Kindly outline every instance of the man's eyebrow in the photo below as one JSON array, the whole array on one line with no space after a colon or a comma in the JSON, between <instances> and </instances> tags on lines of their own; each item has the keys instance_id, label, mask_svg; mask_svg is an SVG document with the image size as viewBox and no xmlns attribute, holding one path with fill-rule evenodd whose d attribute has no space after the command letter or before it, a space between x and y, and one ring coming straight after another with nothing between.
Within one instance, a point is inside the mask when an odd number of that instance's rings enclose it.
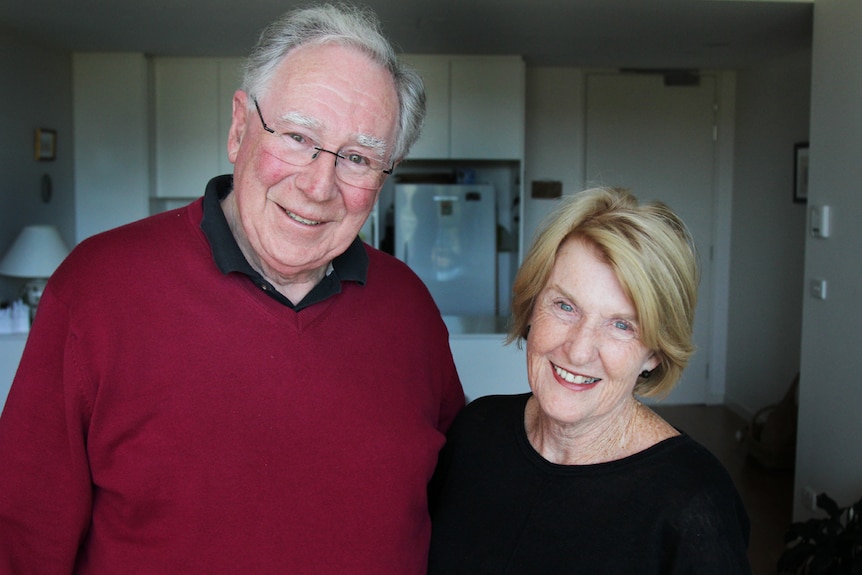
<instances>
[{"instance_id":1,"label":"man's eyebrow","mask_svg":"<svg viewBox=\"0 0 862 575\"><path fill-rule=\"evenodd\" d=\"M388 148L386 140L365 134L360 134L356 136L356 141L361 147L368 148L376 152L381 158L385 155Z\"/></svg>"},{"instance_id":2,"label":"man's eyebrow","mask_svg":"<svg viewBox=\"0 0 862 575\"><path fill-rule=\"evenodd\" d=\"M299 112L293 111L282 115L280 119L285 122L291 123L298 126L313 129L318 129L320 126L320 121Z\"/></svg>"},{"instance_id":3,"label":"man's eyebrow","mask_svg":"<svg viewBox=\"0 0 862 575\"><path fill-rule=\"evenodd\" d=\"M320 121L314 118L297 111L292 111L281 116L280 120L286 123L316 131L320 129L322 125ZM354 141L360 146L372 150L380 157L384 157L388 149L388 145L386 140L367 134L358 134L353 137Z\"/></svg>"}]
</instances>

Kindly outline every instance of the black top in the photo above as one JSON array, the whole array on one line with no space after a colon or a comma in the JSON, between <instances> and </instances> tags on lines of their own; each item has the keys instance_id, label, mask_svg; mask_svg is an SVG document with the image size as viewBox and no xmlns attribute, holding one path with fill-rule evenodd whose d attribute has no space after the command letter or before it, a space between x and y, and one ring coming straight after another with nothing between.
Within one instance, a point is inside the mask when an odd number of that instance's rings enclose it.
<instances>
[{"instance_id":1,"label":"black top","mask_svg":"<svg viewBox=\"0 0 862 575\"><path fill-rule=\"evenodd\" d=\"M429 575L486 574L503 575L608 574L676 574L750 575L747 559L749 519L727 471L711 453L687 435L675 436L632 456L612 462L590 465L558 465L545 460L529 443L524 426L524 410L529 394L481 397L467 406L453 423L429 492L433 525Z\"/></svg>"},{"instance_id":2,"label":"black top","mask_svg":"<svg viewBox=\"0 0 862 575\"><path fill-rule=\"evenodd\" d=\"M359 237L355 238L347 250L332 261L330 270L322 279L299 303L295 304L279 292L260 274L248 263L238 245L221 208L220 202L233 191L233 176L223 175L211 179L206 188L203 203L204 214L201 228L210 243L215 263L224 274L235 272L245 274L259 287L274 299L298 311L341 292L341 281L353 281L364 285L366 280L369 260L363 244Z\"/></svg>"}]
</instances>

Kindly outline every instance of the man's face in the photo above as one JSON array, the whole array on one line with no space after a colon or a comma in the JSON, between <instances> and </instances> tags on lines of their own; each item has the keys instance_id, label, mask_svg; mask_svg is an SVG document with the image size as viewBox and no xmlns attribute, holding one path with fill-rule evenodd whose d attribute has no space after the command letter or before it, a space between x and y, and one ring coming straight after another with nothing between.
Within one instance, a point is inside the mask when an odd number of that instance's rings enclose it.
<instances>
[{"instance_id":1,"label":"man's face","mask_svg":"<svg viewBox=\"0 0 862 575\"><path fill-rule=\"evenodd\" d=\"M252 264L271 280L287 282L321 273L335 257L343 253L357 235L373 207L383 182L383 174L373 189L365 189L345 183L336 176L335 155L322 152L307 166L297 166L279 159L285 134L295 134L331 151L360 150L385 162L389 161L398 122L398 97L390 73L356 50L334 45L300 47L294 50L281 62L265 94L256 94L263 119L275 133L266 132L248 94L238 90L234 97L233 117L228 144L229 159L235 164L233 194L239 221L231 222L237 240Z\"/></svg>"}]
</instances>

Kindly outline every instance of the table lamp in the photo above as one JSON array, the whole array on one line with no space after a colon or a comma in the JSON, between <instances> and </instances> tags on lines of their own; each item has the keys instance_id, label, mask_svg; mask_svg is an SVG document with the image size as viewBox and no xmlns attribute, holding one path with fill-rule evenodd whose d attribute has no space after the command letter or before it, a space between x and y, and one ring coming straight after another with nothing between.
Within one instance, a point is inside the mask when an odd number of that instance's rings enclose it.
<instances>
[{"instance_id":1,"label":"table lamp","mask_svg":"<svg viewBox=\"0 0 862 575\"><path fill-rule=\"evenodd\" d=\"M67 255L69 251L56 228L50 225L31 225L23 228L14 242L0 262L0 274L11 277L26 278L23 300L30 308L32 317L48 279Z\"/></svg>"}]
</instances>

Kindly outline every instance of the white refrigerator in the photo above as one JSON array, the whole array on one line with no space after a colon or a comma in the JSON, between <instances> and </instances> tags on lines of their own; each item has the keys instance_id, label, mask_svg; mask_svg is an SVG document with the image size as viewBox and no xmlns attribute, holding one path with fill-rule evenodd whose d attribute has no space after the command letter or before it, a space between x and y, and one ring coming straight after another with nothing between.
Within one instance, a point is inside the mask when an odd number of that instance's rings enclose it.
<instances>
[{"instance_id":1,"label":"white refrigerator","mask_svg":"<svg viewBox=\"0 0 862 575\"><path fill-rule=\"evenodd\" d=\"M496 203L494 186L490 184L396 184L394 193L395 241L395 256L408 264L426 284L443 315L476 316L494 316L497 310L496 293Z\"/></svg>"}]
</instances>

